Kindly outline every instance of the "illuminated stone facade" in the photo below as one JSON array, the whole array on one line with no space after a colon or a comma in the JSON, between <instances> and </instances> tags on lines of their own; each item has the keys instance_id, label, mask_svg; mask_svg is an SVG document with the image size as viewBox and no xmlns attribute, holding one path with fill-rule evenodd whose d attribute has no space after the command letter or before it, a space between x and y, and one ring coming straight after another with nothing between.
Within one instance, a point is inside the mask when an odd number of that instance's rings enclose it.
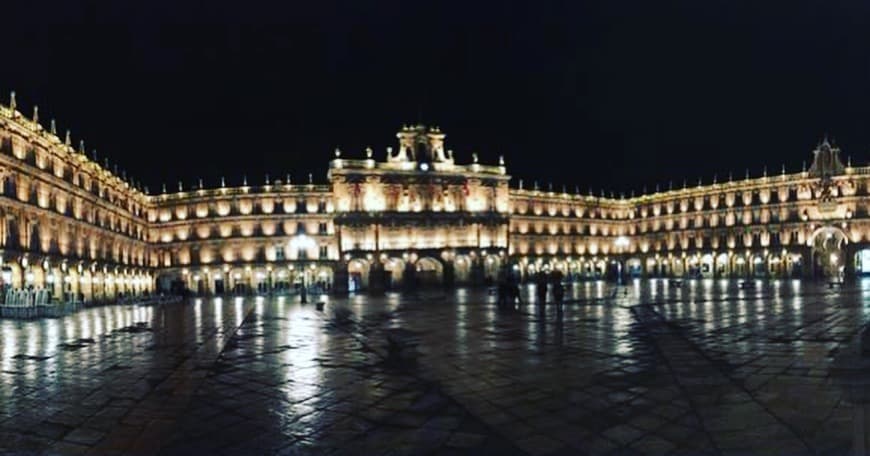
<instances>
[{"instance_id":1,"label":"illuminated stone facade","mask_svg":"<svg viewBox=\"0 0 870 456\"><path fill-rule=\"evenodd\" d=\"M37 109L29 120L16 110L14 98L9 107L0 106L0 182L3 197L0 201L0 237L2 257L2 280L5 285L17 288L31 287L48 289L55 297L82 297L87 300L112 299L122 293L139 293L152 288L154 264L148 239L149 225L145 217L150 202L146 195L84 155L83 143L78 152L71 146L68 132L65 141L56 136L53 123L47 132L39 123Z\"/></svg>"},{"instance_id":2,"label":"illuminated stone facade","mask_svg":"<svg viewBox=\"0 0 870 456\"><path fill-rule=\"evenodd\" d=\"M91 299L182 285L200 293L288 291L303 283L339 291L409 285L480 283L507 269L523 277L540 270L562 269L569 279L593 279L618 276L783 277L853 276L870 268L870 256L862 253L870 235L868 223L870 168L842 164L839 150L824 140L814 152L812 167L803 171L705 184L630 198L608 198L523 188L521 183L512 189L504 160L485 166L473 155L470 163L460 165L445 145L445 135L437 127L411 126L397 132L398 146L377 154L371 149L351 158L336 150L324 185L264 179L264 183L234 187L180 189L150 196L56 136L53 125L47 132L35 118L25 118L13 106L0 107L0 171L4 197L0 206L6 223L0 225L5 284L50 288L54 294L79 293Z\"/></svg>"}]
</instances>

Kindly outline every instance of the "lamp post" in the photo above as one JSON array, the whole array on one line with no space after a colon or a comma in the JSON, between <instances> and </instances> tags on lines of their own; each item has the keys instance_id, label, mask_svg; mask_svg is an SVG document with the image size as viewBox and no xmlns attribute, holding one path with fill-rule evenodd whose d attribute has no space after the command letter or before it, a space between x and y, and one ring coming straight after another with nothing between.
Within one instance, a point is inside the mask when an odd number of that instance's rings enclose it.
<instances>
[{"instance_id":1,"label":"lamp post","mask_svg":"<svg viewBox=\"0 0 870 456\"><path fill-rule=\"evenodd\" d=\"M299 255L300 259L305 259L307 256L307 252L316 245L315 241L307 236L304 232L299 232L291 242L291 247L295 247ZM301 280L301 284L302 288L300 297L301 299L300 303L307 303L307 293L305 277L306 271L305 265L303 262L301 270L302 275Z\"/></svg>"},{"instance_id":2,"label":"lamp post","mask_svg":"<svg viewBox=\"0 0 870 456\"><path fill-rule=\"evenodd\" d=\"M305 278L305 268L303 263L302 267L301 284L301 298L300 302L303 304L307 303L307 292Z\"/></svg>"}]
</instances>

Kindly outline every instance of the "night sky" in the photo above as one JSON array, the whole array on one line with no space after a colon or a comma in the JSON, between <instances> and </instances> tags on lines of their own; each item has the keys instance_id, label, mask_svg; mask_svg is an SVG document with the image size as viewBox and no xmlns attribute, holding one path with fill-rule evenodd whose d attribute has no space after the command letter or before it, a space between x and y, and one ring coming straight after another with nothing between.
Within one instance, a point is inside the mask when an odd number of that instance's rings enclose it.
<instances>
[{"instance_id":1,"label":"night sky","mask_svg":"<svg viewBox=\"0 0 870 456\"><path fill-rule=\"evenodd\" d=\"M337 2L329 1L260 3L218 0L198 3L160 2L21 2L3 7L0 70L0 99L6 105L9 89L17 90L19 109L29 115L35 102L45 125L54 116L61 131L68 128L91 149L157 191L163 181L174 189L181 178L189 188L200 176L212 187L225 175L229 184L240 184L243 172L253 185L291 173L295 182L305 182L309 171L322 183L335 146L347 157L362 156L369 145L381 160L403 122L440 125L459 162L468 162L476 151L483 163L494 163L502 153L514 178L567 187L628 193L669 183L726 180L728 173L760 175L764 166L778 174L783 163L795 172L827 133L857 165L870 162L870 1L674 1L618 0L547 2Z\"/></svg>"}]
</instances>

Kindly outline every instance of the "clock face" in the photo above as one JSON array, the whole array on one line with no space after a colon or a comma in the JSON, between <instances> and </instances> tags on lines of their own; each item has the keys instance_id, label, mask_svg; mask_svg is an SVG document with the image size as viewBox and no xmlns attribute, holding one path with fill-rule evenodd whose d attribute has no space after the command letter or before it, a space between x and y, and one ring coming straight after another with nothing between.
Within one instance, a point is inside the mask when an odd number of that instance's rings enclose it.
<instances>
[{"instance_id":1,"label":"clock face","mask_svg":"<svg viewBox=\"0 0 870 456\"><path fill-rule=\"evenodd\" d=\"M430 167L428 163L427 163L424 162L419 165L421 171L428 171Z\"/></svg>"}]
</instances>

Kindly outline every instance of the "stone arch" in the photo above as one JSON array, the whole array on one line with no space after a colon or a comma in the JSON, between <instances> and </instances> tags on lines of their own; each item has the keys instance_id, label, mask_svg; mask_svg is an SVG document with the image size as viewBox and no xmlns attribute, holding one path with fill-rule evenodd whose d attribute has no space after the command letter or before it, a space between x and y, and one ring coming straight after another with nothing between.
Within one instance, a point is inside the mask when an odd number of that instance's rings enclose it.
<instances>
[{"instance_id":1,"label":"stone arch","mask_svg":"<svg viewBox=\"0 0 870 456\"><path fill-rule=\"evenodd\" d=\"M453 260L454 273L455 283L467 283L471 277L471 271L472 259L467 255L456 255Z\"/></svg>"},{"instance_id":2,"label":"stone arch","mask_svg":"<svg viewBox=\"0 0 870 456\"><path fill-rule=\"evenodd\" d=\"M715 269L717 277L725 277L731 273L729 258L727 253L720 253L715 259Z\"/></svg>"},{"instance_id":3,"label":"stone arch","mask_svg":"<svg viewBox=\"0 0 870 456\"><path fill-rule=\"evenodd\" d=\"M418 259L414 264L416 283L421 286L431 286L443 284L443 265L440 259L432 257L423 257Z\"/></svg>"},{"instance_id":4,"label":"stone arch","mask_svg":"<svg viewBox=\"0 0 870 456\"><path fill-rule=\"evenodd\" d=\"M483 257L482 259L483 263L484 277L490 278L494 281L496 281L498 277L502 262L501 258L497 255L490 254Z\"/></svg>"},{"instance_id":5,"label":"stone arch","mask_svg":"<svg viewBox=\"0 0 870 456\"><path fill-rule=\"evenodd\" d=\"M700 271L700 276L704 278L708 278L714 276L715 266L715 259L713 255L709 253L701 255L699 265Z\"/></svg>"},{"instance_id":6,"label":"stone arch","mask_svg":"<svg viewBox=\"0 0 870 456\"><path fill-rule=\"evenodd\" d=\"M641 259L637 257L632 257L627 260L625 264L625 275L628 277L641 277L643 274L643 263Z\"/></svg>"},{"instance_id":7,"label":"stone arch","mask_svg":"<svg viewBox=\"0 0 870 456\"><path fill-rule=\"evenodd\" d=\"M368 288L370 264L366 259L360 258L353 258L348 263L348 291L356 291Z\"/></svg>"},{"instance_id":8,"label":"stone arch","mask_svg":"<svg viewBox=\"0 0 870 456\"><path fill-rule=\"evenodd\" d=\"M845 249L849 242L849 237L843 230L835 226L827 225L814 230L807 242L811 249L812 259L813 275L819 277L842 278L846 264L850 259L845 257Z\"/></svg>"},{"instance_id":9,"label":"stone arch","mask_svg":"<svg viewBox=\"0 0 870 456\"><path fill-rule=\"evenodd\" d=\"M334 273L332 267L325 265L320 265L312 270L311 278L312 280L312 285L316 285L321 292L327 292L333 287Z\"/></svg>"},{"instance_id":10,"label":"stone arch","mask_svg":"<svg viewBox=\"0 0 870 456\"><path fill-rule=\"evenodd\" d=\"M387 288L392 288L400 286L403 282L403 276L406 266L406 262L402 258L392 257L387 259L383 262L384 270L386 274L386 284Z\"/></svg>"}]
</instances>

